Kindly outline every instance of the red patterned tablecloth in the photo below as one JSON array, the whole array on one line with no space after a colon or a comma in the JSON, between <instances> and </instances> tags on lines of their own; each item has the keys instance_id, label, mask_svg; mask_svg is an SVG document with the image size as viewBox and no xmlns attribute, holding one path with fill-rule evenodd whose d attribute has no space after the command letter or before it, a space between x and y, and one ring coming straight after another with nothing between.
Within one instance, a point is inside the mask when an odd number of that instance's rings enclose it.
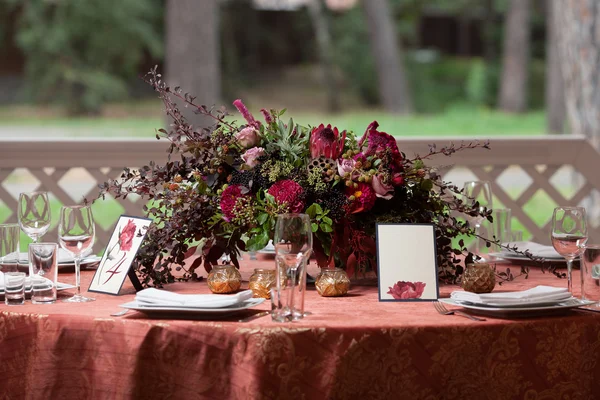
<instances>
[{"instance_id":1,"label":"red patterned tablecloth","mask_svg":"<svg viewBox=\"0 0 600 400\"><path fill-rule=\"evenodd\" d=\"M120 318L109 315L119 309L118 305L133 299L133 288L126 284L121 296L90 294L98 298L96 302L80 304L27 305L18 307L0 306L0 399L209 399L289 399L545 399L591 399L600 397L600 313L575 311L559 316L509 320L488 318L486 322L474 322L459 316L440 316L429 303L400 303L378 302L376 287L353 287L348 297L323 299L313 290L307 291L306 306L313 314L298 323L273 323L268 316L248 323L238 323L238 319L257 311L247 311L223 320L165 320L149 319L134 311ZM498 290L517 290L541 284L561 286L567 282L535 270L530 276L504 285ZM178 292L203 293L208 291L205 283L174 283L166 288ZM260 263L245 262L246 277ZM60 274L60 281L72 282L73 274ZM84 286L91 280L92 272L83 272ZM447 296L455 287L446 286L439 291ZM266 302L256 308L269 310L270 304Z\"/></svg>"}]
</instances>

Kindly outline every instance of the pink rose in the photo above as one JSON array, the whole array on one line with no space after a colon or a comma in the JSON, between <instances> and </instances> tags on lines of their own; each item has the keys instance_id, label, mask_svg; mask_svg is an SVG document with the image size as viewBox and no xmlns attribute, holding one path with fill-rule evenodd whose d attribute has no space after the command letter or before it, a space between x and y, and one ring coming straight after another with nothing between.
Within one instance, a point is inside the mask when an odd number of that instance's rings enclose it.
<instances>
[{"instance_id":1,"label":"pink rose","mask_svg":"<svg viewBox=\"0 0 600 400\"><path fill-rule=\"evenodd\" d=\"M264 148L260 147L254 147L252 148L247 150L241 157L246 164L250 167L253 168L259 163L257 159L265 154L265 152Z\"/></svg>"},{"instance_id":2,"label":"pink rose","mask_svg":"<svg viewBox=\"0 0 600 400\"><path fill-rule=\"evenodd\" d=\"M343 178L352 178L352 179L357 177L359 173L355 169L356 160L350 159L342 159L337 161L337 167L339 175ZM348 177L347 174L351 174Z\"/></svg>"},{"instance_id":3,"label":"pink rose","mask_svg":"<svg viewBox=\"0 0 600 400\"><path fill-rule=\"evenodd\" d=\"M242 146L246 148L251 148L258 144L259 140L258 134L257 130L253 127L249 126L236 133L235 137Z\"/></svg>"},{"instance_id":4,"label":"pink rose","mask_svg":"<svg viewBox=\"0 0 600 400\"><path fill-rule=\"evenodd\" d=\"M384 183L384 177L380 174L376 174L378 175L373 176L372 182L372 186L376 194L376 196L388 200L392 198L394 193L394 190L392 185Z\"/></svg>"},{"instance_id":5,"label":"pink rose","mask_svg":"<svg viewBox=\"0 0 600 400\"><path fill-rule=\"evenodd\" d=\"M391 294L395 299L416 299L421 297L425 288L426 283L422 282L416 282L398 281L394 286L389 288L387 294Z\"/></svg>"}]
</instances>

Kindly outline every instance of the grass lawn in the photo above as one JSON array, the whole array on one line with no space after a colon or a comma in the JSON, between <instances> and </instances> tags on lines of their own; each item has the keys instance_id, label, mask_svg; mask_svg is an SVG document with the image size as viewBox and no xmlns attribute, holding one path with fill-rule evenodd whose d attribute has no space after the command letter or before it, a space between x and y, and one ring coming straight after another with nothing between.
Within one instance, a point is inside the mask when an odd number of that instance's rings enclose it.
<instances>
[{"instance_id":1,"label":"grass lawn","mask_svg":"<svg viewBox=\"0 0 600 400\"><path fill-rule=\"evenodd\" d=\"M314 126L323 123L329 123L341 129L351 130L360 135L371 121L378 120L381 129L396 136L476 136L483 137L505 135L542 135L545 131L545 113L540 111L517 115L510 115L482 108L464 107L453 107L443 113L430 115L417 114L409 116L399 116L386 113L380 110L363 109L335 114L288 110L285 117L292 117L301 124ZM125 104L108 106L101 117L91 118L68 118L58 109L42 109L23 106L4 107L0 109L0 137L30 136L39 137L139 137L152 138L155 134L155 129L162 127L164 121L160 103L145 101L140 103Z\"/></svg>"}]
</instances>

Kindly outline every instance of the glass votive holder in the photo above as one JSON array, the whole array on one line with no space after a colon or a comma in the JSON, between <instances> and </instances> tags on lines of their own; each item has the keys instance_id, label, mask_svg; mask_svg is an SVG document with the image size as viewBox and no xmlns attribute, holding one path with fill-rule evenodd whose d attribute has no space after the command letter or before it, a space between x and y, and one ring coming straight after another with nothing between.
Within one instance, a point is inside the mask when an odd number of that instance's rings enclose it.
<instances>
[{"instance_id":1,"label":"glass votive holder","mask_svg":"<svg viewBox=\"0 0 600 400\"><path fill-rule=\"evenodd\" d=\"M492 292L496 284L495 277L495 270L487 263L468 263L462 277L461 285L464 290L468 292L479 293L488 293Z\"/></svg>"},{"instance_id":2,"label":"glass votive holder","mask_svg":"<svg viewBox=\"0 0 600 400\"><path fill-rule=\"evenodd\" d=\"M511 230L510 233L510 240L513 244L515 242L519 242L523 240L523 231L519 230Z\"/></svg>"},{"instance_id":3,"label":"glass votive holder","mask_svg":"<svg viewBox=\"0 0 600 400\"><path fill-rule=\"evenodd\" d=\"M317 292L324 297L337 297L346 295L350 287L350 280L346 272L338 267L333 269L322 269L316 278L315 285Z\"/></svg>"},{"instance_id":4,"label":"glass votive holder","mask_svg":"<svg viewBox=\"0 0 600 400\"><path fill-rule=\"evenodd\" d=\"M25 300L25 290L26 274L23 272L5 272L4 275L4 288L5 304L10 306L13 305L23 305Z\"/></svg>"},{"instance_id":5,"label":"glass votive holder","mask_svg":"<svg viewBox=\"0 0 600 400\"><path fill-rule=\"evenodd\" d=\"M241 274L234 265L215 265L208 275L207 279L208 287L213 293L220 294L228 294L233 293L239 290L241 286Z\"/></svg>"},{"instance_id":6,"label":"glass votive holder","mask_svg":"<svg viewBox=\"0 0 600 400\"><path fill-rule=\"evenodd\" d=\"M596 301L600 301L600 245L586 245L586 247L582 258L582 262L580 262L582 283L582 299Z\"/></svg>"},{"instance_id":7,"label":"glass votive holder","mask_svg":"<svg viewBox=\"0 0 600 400\"><path fill-rule=\"evenodd\" d=\"M251 289L253 293L253 297L260 298L271 299L271 288L275 287L276 283L276 277L275 270L269 269L256 268L252 274L249 279L249 289Z\"/></svg>"}]
</instances>

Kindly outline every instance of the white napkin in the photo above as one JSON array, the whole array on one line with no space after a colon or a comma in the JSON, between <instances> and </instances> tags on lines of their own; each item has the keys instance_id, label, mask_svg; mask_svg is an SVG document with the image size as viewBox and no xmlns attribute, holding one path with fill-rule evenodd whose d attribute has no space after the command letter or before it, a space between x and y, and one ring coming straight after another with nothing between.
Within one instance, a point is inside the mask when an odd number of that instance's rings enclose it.
<instances>
[{"instance_id":1,"label":"white napkin","mask_svg":"<svg viewBox=\"0 0 600 400\"><path fill-rule=\"evenodd\" d=\"M451 298L455 300L460 301L491 306L504 306L527 305L533 304L559 302L570 298L571 294L566 288L546 286L541 285L530 289L522 291L479 294L463 291L455 291L451 293Z\"/></svg>"},{"instance_id":2,"label":"white napkin","mask_svg":"<svg viewBox=\"0 0 600 400\"><path fill-rule=\"evenodd\" d=\"M198 308L221 308L233 306L251 298L253 294L251 290L243 291L233 295L201 294L203 295L185 294L181 294L152 288L148 288L137 293L136 297L136 301L144 305L167 306L178 306Z\"/></svg>"},{"instance_id":3,"label":"white napkin","mask_svg":"<svg viewBox=\"0 0 600 400\"><path fill-rule=\"evenodd\" d=\"M3 292L4 290L4 273L0 271L0 288Z\"/></svg>"},{"instance_id":4,"label":"white napkin","mask_svg":"<svg viewBox=\"0 0 600 400\"><path fill-rule=\"evenodd\" d=\"M555 250L553 246L548 246L533 242L522 241L520 242L507 242L501 244L511 247L517 247L519 251L523 251L528 250L533 256L547 258L552 258L563 259L563 257ZM502 248L502 254L510 254L514 255L515 253Z\"/></svg>"}]
</instances>

